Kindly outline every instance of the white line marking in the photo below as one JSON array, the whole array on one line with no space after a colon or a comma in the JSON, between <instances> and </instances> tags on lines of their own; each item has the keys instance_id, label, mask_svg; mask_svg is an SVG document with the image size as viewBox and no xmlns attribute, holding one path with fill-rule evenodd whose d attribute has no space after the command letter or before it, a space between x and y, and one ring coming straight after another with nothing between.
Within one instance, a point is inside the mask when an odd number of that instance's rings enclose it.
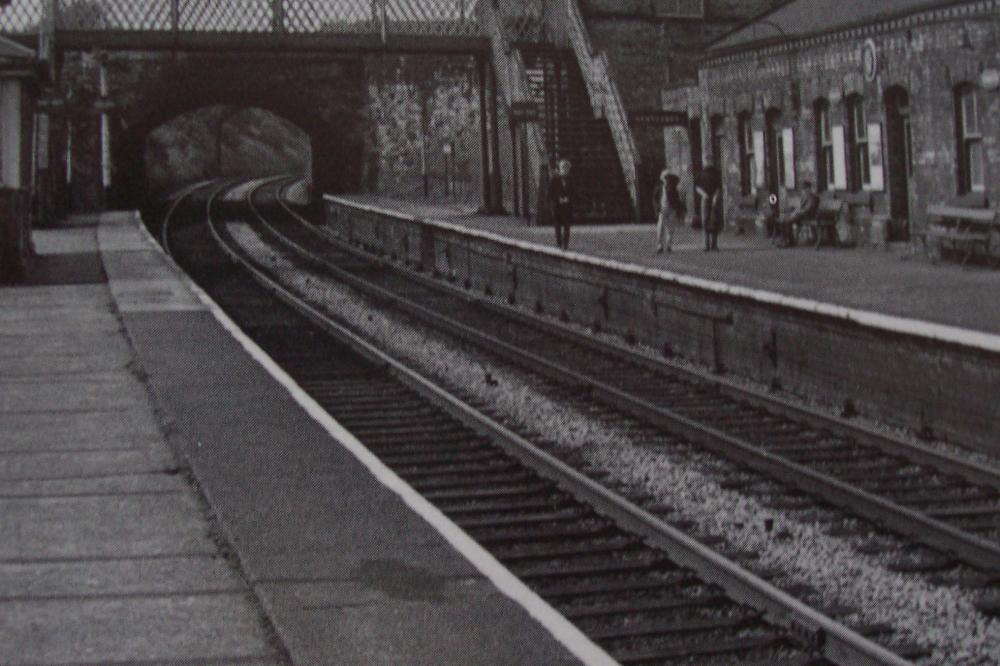
<instances>
[{"instance_id":1,"label":"white line marking","mask_svg":"<svg viewBox=\"0 0 1000 666\"><path fill-rule=\"evenodd\" d=\"M411 510L421 517L503 594L517 603L575 657L585 664L597 666L611 666L618 663L609 655L515 576L500 562L382 462L310 396L230 319L217 303L192 280L161 248L161 255L177 273L180 281L191 290L219 322L253 359L257 361L326 432L355 456L380 483L398 495ZM153 246L160 248L136 213L135 219L143 234Z\"/></svg>"}]
</instances>

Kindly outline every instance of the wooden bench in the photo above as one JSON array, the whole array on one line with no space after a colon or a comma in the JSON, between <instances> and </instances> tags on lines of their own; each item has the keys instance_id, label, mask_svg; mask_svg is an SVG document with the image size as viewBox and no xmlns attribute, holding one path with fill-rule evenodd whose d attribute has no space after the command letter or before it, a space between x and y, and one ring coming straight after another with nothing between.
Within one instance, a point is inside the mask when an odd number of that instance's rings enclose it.
<instances>
[{"instance_id":1,"label":"wooden bench","mask_svg":"<svg viewBox=\"0 0 1000 666\"><path fill-rule=\"evenodd\" d=\"M737 230L738 235L746 233L747 229L754 230L758 214L758 201L756 195L747 195L738 197L735 206L730 216L731 223Z\"/></svg>"},{"instance_id":2,"label":"wooden bench","mask_svg":"<svg viewBox=\"0 0 1000 666\"><path fill-rule=\"evenodd\" d=\"M814 239L814 248L818 249L823 243L825 238L834 248L840 245L837 229L837 224L843 213L846 204L842 200L829 196L821 196L816 212L812 217L803 220L800 231L808 231L810 239Z\"/></svg>"},{"instance_id":3,"label":"wooden bench","mask_svg":"<svg viewBox=\"0 0 1000 666\"><path fill-rule=\"evenodd\" d=\"M961 264L964 265L975 253L980 246L984 255L991 254L991 247L1000 229L997 210L987 208L960 207L953 205L932 205L927 208L929 225L922 235L925 246L932 261L938 261L945 249L964 252Z\"/></svg>"}]
</instances>

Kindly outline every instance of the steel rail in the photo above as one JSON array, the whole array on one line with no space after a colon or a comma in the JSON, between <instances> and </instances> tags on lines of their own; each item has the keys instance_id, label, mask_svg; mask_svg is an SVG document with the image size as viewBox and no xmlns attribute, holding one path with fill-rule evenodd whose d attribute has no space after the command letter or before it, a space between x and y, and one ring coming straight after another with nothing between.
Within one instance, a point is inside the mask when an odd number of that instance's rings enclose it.
<instances>
[{"instance_id":1,"label":"steel rail","mask_svg":"<svg viewBox=\"0 0 1000 666\"><path fill-rule=\"evenodd\" d=\"M763 449L747 441L686 417L672 410L649 403L607 384L491 336L354 276L281 234L254 208L255 215L267 229L294 251L322 266L353 287L368 293L430 325L548 377L590 390L595 397L635 417L684 436L716 453L735 460L753 469L885 526L914 540L950 554L965 564L987 572L1000 571L1000 545L962 530ZM490 303L469 294L365 253L315 228L295 212L285 206L305 227L345 250L442 290L446 289L469 302ZM909 445L903 449L926 461L944 459L951 463L945 469L961 470L973 478L990 474L974 474L972 466L926 448ZM809 411L787 403L773 403L760 393L752 396L753 402L767 408L777 404L790 416ZM809 420L819 427L846 428L824 415L812 413ZM905 455L904 451L891 447L895 440L884 439L878 447L894 455ZM750 393L729 385L729 390L741 397L750 397ZM717 382L716 378L687 372L705 381ZM877 440L882 436L867 432L865 439ZM994 477L989 485L1000 488L1000 480ZM861 437L852 426L849 436ZM593 348L600 349L600 343L592 341ZM641 357L648 363L653 361L648 357ZM503 307L504 315L512 310Z\"/></svg>"},{"instance_id":2,"label":"steel rail","mask_svg":"<svg viewBox=\"0 0 1000 666\"><path fill-rule=\"evenodd\" d=\"M832 430L859 443L876 448L890 455L901 455L914 463L929 465L945 473L958 475L971 484L987 486L1000 492L1000 467L970 461L917 442L908 441L888 433L879 432L846 419L800 405L779 396L733 382L725 377L688 367L606 340L599 340L562 322L545 319L489 299L470 297L467 292L449 283L438 280L397 264L387 264L394 270L428 287L472 300L483 307L526 324L544 329L597 352L613 354L624 360L639 364L653 371L666 372L713 385L730 397L745 401L816 428ZM284 199L279 198L279 205L317 235L356 255L365 257L374 262L385 263L380 258L350 245L326 230L315 227L289 206Z\"/></svg>"},{"instance_id":3,"label":"steel rail","mask_svg":"<svg viewBox=\"0 0 1000 666\"><path fill-rule=\"evenodd\" d=\"M640 535L666 552L670 558L694 570L703 578L720 586L732 597L763 612L768 620L787 629L835 663L850 665L902 665L911 663L796 599L624 498L618 495L534 445L396 360L308 303L261 270L224 241L209 217L209 227L214 238L230 259L244 267L261 286L338 340L354 349L362 356L388 371L401 382L450 413L464 424L496 442L506 451L629 530ZM253 214L269 227L251 201L253 192L248 192L247 201Z\"/></svg>"}]
</instances>

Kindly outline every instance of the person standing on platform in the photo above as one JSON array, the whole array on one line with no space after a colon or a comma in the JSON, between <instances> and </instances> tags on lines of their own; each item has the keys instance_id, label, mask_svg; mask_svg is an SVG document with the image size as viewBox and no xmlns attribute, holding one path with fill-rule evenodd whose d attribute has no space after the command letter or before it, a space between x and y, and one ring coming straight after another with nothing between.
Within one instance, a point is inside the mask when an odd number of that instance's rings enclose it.
<instances>
[{"instance_id":1,"label":"person standing on platform","mask_svg":"<svg viewBox=\"0 0 1000 666\"><path fill-rule=\"evenodd\" d=\"M573 219L574 189L570 177L571 164L569 160L563 159L558 162L558 173L549 186L548 196L554 224L557 245L562 249L568 249L570 234L570 229Z\"/></svg>"},{"instance_id":2,"label":"person standing on platform","mask_svg":"<svg viewBox=\"0 0 1000 666\"><path fill-rule=\"evenodd\" d=\"M721 176L717 168L710 161L695 178L695 186L699 199L699 210L703 226L706 252L718 250L717 243L718 236L721 226L721 217L719 207L721 188Z\"/></svg>"},{"instance_id":3,"label":"person standing on platform","mask_svg":"<svg viewBox=\"0 0 1000 666\"><path fill-rule=\"evenodd\" d=\"M672 250L673 231L674 227L683 221L686 214L686 206L680 196L678 189L679 177L664 170L660 177L660 184L656 189L654 196L654 210L658 210L657 229L657 254L661 254L665 251L669 254Z\"/></svg>"}]
</instances>

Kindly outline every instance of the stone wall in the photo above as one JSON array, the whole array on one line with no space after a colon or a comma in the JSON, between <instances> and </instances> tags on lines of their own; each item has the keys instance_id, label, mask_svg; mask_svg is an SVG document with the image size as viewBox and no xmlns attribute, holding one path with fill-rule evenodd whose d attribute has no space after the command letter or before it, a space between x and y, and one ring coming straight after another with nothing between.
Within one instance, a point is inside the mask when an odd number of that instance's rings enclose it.
<instances>
[{"instance_id":1,"label":"stone wall","mask_svg":"<svg viewBox=\"0 0 1000 666\"><path fill-rule=\"evenodd\" d=\"M702 364L765 384L776 382L794 394L835 405L854 404L860 411L914 430L930 428L938 435L997 454L1000 437L1000 413L995 390L1000 380L1000 353L957 341L943 342L907 329L905 322L891 323L841 308L644 269L558 251L445 224L404 218L335 199L326 199L326 224L336 235L400 262L406 261L480 294L486 293L584 325L626 336Z\"/></svg>"},{"instance_id":2,"label":"stone wall","mask_svg":"<svg viewBox=\"0 0 1000 666\"><path fill-rule=\"evenodd\" d=\"M479 113L479 85L476 63L473 58L434 56L391 56L367 57L367 99L365 107L367 126L365 174L363 180L366 191L393 196L423 197L425 170L431 197L440 200L445 197L446 175L451 177L454 187L453 199L473 203L481 202L481 143ZM446 160L444 149L449 143L453 149L452 157Z\"/></svg>"}]
</instances>

